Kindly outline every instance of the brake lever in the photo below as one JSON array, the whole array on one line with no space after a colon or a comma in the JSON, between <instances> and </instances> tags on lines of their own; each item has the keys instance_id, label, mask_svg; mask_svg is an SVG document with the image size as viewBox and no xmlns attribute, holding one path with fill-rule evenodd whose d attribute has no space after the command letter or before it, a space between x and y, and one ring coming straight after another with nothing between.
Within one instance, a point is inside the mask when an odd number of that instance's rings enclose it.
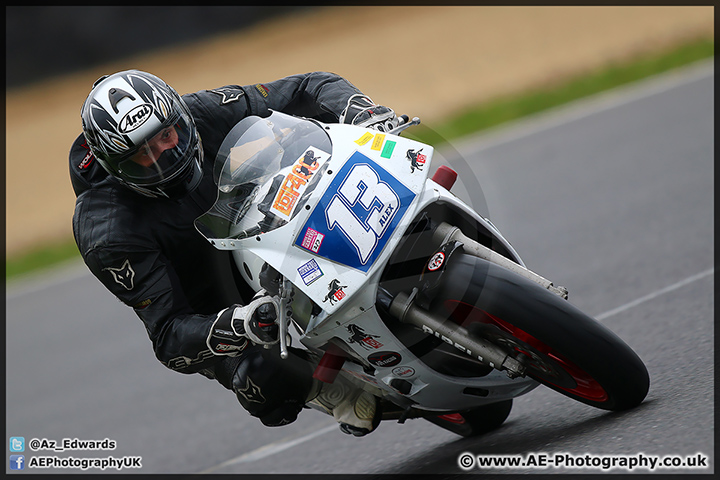
<instances>
[{"instance_id":1,"label":"brake lever","mask_svg":"<svg viewBox=\"0 0 720 480\"><path fill-rule=\"evenodd\" d=\"M420 118L415 116L412 120L412 121L400 124L399 126L389 131L388 134L397 135L403 131L411 126L420 124Z\"/></svg>"},{"instance_id":2,"label":"brake lever","mask_svg":"<svg viewBox=\"0 0 720 480\"><path fill-rule=\"evenodd\" d=\"M289 327L289 321L291 314L291 310L289 306L292 300L292 293L293 287L291 282L284 277L283 278L279 289L280 305L280 312L278 312L279 333L280 355L281 359L287 359L289 355L288 352L288 344L287 339Z\"/></svg>"}]
</instances>

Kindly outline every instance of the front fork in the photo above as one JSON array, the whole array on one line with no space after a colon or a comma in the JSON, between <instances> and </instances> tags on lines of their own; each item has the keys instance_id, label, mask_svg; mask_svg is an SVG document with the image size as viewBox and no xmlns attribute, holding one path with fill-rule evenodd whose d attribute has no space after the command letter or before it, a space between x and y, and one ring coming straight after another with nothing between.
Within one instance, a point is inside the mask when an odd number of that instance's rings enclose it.
<instances>
[{"instance_id":1,"label":"front fork","mask_svg":"<svg viewBox=\"0 0 720 480\"><path fill-rule=\"evenodd\" d=\"M279 339L280 355L282 359L287 359L289 355L288 352L288 342L290 318L292 314L290 303L292 302L293 290L292 283L283 276L279 291L280 303L280 310L278 313Z\"/></svg>"},{"instance_id":2,"label":"front fork","mask_svg":"<svg viewBox=\"0 0 720 480\"><path fill-rule=\"evenodd\" d=\"M568 298L568 289L562 286L556 286L550 281L519 264L501 255L489 248L464 235L459 228L443 222L435 229L432 240L441 245L451 241L457 241L461 243L465 252L473 256L485 259L489 262L499 265L542 286L557 295L567 300Z\"/></svg>"},{"instance_id":3,"label":"front fork","mask_svg":"<svg viewBox=\"0 0 720 480\"><path fill-rule=\"evenodd\" d=\"M389 307L390 314L402 322L411 324L421 329L426 333L436 336L445 342L464 352L470 356L499 370L505 370L509 378L524 377L526 368L521 362L510 356L501 348L480 338L474 338L464 327L446 322L413 303L418 289L414 289L410 296L403 292L397 293Z\"/></svg>"},{"instance_id":4,"label":"front fork","mask_svg":"<svg viewBox=\"0 0 720 480\"><path fill-rule=\"evenodd\" d=\"M510 378L525 377L527 367L519 360L510 356L500 347L483 339L472 335L464 327L448 322L415 304L415 298L419 290L415 287L411 294L400 292L395 296L389 306L390 314L402 322L412 324L426 333L436 337L497 370L505 371ZM433 234L434 243L445 246L450 242L460 242L464 252L501 266L540 285L564 299L568 298L567 288L554 285L548 280L466 236L458 228L443 222L437 226Z\"/></svg>"}]
</instances>

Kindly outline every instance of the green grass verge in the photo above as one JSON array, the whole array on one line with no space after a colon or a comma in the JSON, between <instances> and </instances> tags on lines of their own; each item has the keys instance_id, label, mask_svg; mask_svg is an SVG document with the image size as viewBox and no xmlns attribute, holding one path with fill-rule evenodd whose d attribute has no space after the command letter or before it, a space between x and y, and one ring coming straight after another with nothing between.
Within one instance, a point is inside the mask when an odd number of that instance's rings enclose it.
<instances>
[{"instance_id":1,"label":"green grass verge","mask_svg":"<svg viewBox=\"0 0 720 480\"><path fill-rule=\"evenodd\" d=\"M451 118L438 123L421 124L408 130L408 137L436 146L451 140L514 120L594 94L714 56L714 39L703 39L688 43L670 50L640 57L625 63L608 65L591 73L567 80L559 84L531 90L516 95L498 98L479 105L473 106Z\"/></svg>"},{"instance_id":2,"label":"green grass verge","mask_svg":"<svg viewBox=\"0 0 720 480\"><path fill-rule=\"evenodd\" d=\"M425 143L436 145L507 122L635 81L714 56L714 39L703 39L690 42L667 51L645 56L620 64L609 65L592 73L551 86L536 89L509 97L504 97L474 106L454 117L435 124L421 124L407 131L407 136ZM6 279L7 279L80 256L73 240L66 242L6 259Z\"/></svg>"},{"instance_id":3,"label":"green grass verge","mask_svg":"<svg viewBox=\"0 0 720 480\"><path fill-rule=\"evenodd\" d=\"M70 240L17 255L6 259L6 280L32 271L39 270L76 257L80 257L78 249L73 239Z\"/></svg>"}]
</instances>

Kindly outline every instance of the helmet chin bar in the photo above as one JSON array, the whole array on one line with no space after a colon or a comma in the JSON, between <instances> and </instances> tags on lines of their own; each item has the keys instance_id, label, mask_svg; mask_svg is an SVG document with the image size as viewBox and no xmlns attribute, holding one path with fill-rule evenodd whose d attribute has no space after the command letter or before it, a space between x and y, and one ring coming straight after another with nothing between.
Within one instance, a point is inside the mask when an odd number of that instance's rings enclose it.
<instances>
[{"instance_id":1,"label":"helmet chin bar","mask_svg":"<svg viewBox=\"0 0 720 480\"><path fill-rule=\"evenodd\" d=\"M202 163L202 148L198 147L199 153L188 165L185 171L180 172L175 179L166 184L160 184L152 186L142 186L117 178L121 183L136 192L144 196L152 198L161 198L176 199L181 198L190 193L198 187L203 176L201 165Z\"/></svg>"},{"instance_id":2,"label":"helmet chin bar","mask_svg":"<svg viewBox=\"0 0 720 480\"><path fill-rule=\"evenodd\" d=\"M151 198L155 198L162 197L169 198L165 193L160 190L152 190L142 187L136 185L125 181L121 179L120 180L121 183L130 189L144 196Z\"/></svg>"}]
</instances>

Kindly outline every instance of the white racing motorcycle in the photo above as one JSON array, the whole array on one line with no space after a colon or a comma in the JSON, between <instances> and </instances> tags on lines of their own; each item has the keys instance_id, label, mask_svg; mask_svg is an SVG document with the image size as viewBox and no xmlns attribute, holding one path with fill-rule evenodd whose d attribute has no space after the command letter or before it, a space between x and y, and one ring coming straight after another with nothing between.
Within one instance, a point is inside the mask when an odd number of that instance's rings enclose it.
<instances>
[{"instance_id":1,"label":"white racing motorcycle","mask_svg":"<svg viewBox=\"0 0 720 480\"><path fill-rule=\"evenodd\" d=\"M216 160L219 195L214 207L196 220L196 227L217 249L230 250L242 276L256 291L263 289L261 272L269 266L280 279L280 355L286 359L288 345L294 338L318 361L314 377L331 384L338 374L380 398L384 421L422 417L461 436L474 436L499 427L509 414L513 400L542 384L580 402L606 410L624 410L640 404L648 393L649 377L643 362L620 338L567 301L567 290L528 270L511 245L492 224L449 191L457 174L443 165L428 179L434 148L398 134L420 120L401 117L401 125L388 133L346 124L327 124L274 112L268 118L249 117L239 122L224 140Z\"/></svg>"}]
</instances>

